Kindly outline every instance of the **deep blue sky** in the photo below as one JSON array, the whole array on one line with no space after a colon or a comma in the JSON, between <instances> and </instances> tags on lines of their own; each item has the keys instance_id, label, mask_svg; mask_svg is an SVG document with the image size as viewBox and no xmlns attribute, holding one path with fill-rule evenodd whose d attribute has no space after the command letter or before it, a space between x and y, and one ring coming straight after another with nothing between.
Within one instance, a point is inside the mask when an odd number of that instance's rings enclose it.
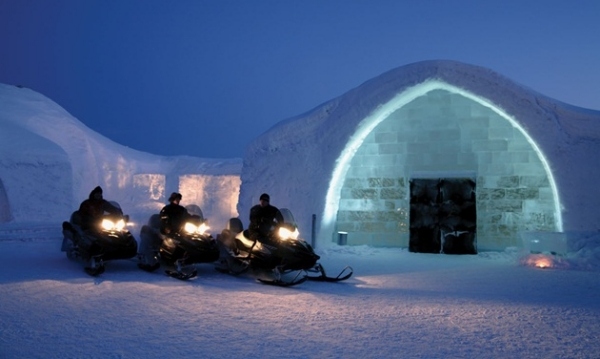
<instances>
[{"instance_id":1,"label":"deep blue sky","mask_svg":"<svg viewBox=\"0 0 600 359\"><path fill-rule=\"evenodd\" d=\"M117 142L135 149L160 155L186 155L214 158L243 157L245 145L279 121L301 114L393 68L422 60L447 59L487 67L537 91L564 102L592 109L600 109L600 0L507 0L503 1L485 0L301 0L0 0L0 83L26 86L47 96L95 131Z\"/></svg>"}]
</instances>

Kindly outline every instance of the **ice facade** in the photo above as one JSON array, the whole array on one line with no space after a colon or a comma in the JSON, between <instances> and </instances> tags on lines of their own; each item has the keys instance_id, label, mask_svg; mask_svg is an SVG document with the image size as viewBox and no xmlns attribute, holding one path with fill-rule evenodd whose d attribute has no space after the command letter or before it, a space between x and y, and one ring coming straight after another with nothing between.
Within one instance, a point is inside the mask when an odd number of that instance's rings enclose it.
<instances>
[{"instance_id":1,"label":"ice facade","mask_svg":"<svg viewBox=\"0 0 600 359\"><path fill-rule=\"evenodd\" d=\"M376 126L363 142L352 159L342 187L336 221L337 230L348 232L348 244L357 244L408 247L411 229L410 206L411 197L409 187L411 181L422 179L472 178L476 182L477 244L480 249L499 249L517 245L518 233L525 230L556 231L557 227L554 218L554 202L547 174L536 152L523 134L508 121L492 110L461 95L444 90L433 90L396 110Z\"/></svg>"},{"instance_id":2,"label":"ice facade","mask_svg":"<svg viewBox=\"0 0 600 359\"><path fill-rule=\"evenodd\" d=\"M433 217L448 216L448 205L462 206L466 217L454 221L449 232L462 235L468 226L476 250L501 250L507 247L520 246L524 233L565 233L597 231L600 214L583 208L594 208L599 200L594 184L600 177L600 161L588 154L600 151L600 112L567 105L524 87L488 69L451 61L425 61L394 69L300 116L281 122L252 143L244 159L238 209L240 213L248 211L246 203L252 203L264 188L273 188L274 198L294 208L296 217L305 233L310 233L314 222L310 216L316 214L316 244L325 245L337 242L342 232L346 244L359 245L411 247L411 229L424 229L423 219L414 219L414 210L425 197L411 192L411 186L431 181L438 192L428 209ZM472 194L448 203L448 183L472 188ZM451 221L437 219L432 226L447 227ZM289 172L284 163L293 163L303 170ZM444 240L440 238L438 248L443 251ZM476 214L469 214L473 206Z\"/></svg>"}]
</instances>

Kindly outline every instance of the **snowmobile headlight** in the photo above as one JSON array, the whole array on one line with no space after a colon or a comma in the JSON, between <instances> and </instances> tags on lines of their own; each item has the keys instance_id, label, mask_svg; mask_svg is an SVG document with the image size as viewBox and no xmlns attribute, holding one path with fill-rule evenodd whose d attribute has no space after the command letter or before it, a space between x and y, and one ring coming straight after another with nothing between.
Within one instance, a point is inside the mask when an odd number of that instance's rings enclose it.
<instances>
[{"instance_id":1,"label":"snowmobile headlight","mask_svg":"<svg viewBox=\"0 0 600 359\"><path fill-rule=\"evenodd\" d=\"M116 222L105 218L104 220L103 218L101 225L102 229L109 231L120 231L124 229L125 227L125 220L121 219L117 221Z\"/></svg>"},{"instance_id":2,"label":"snowmobile headlight","mask_svg":"<svg viewBox=\"0 0 600 359\"><path fill-rule=\"evenodd\" d=\"M203 223L198 227L198 233L201 234L205 234L210 228L207 224Z\"/></svg>"},{"instance_id":3,"label":"snowmobile headlight","mask_svg":"<svg viewBox=\"0 0 600 359\"><path fill-rule=\"evenodd\" d=\"M297 239L299 235L299 231L296 227L292 232L290 229L284 227L280 227L278 231L278 234L281 240L296 239Z\"/></svg>"},{"instance_id":4,"label":"snowmobile headlight","mask_svg":"<svg viewBox=\"0 0 600 359\"><path fill-rule=\"evenodd\" d=\"M198 234L202 235L206 233L207 232L209 228L205 223L201 223L200 225L196 225L190 222L188 222L184 225L184 229L187 233L192 234Z\"/></svg>"},{"instance_id":5,"label":"snowmobile headlight","mask_svg":"<svg viewBox=\"0 0 600 359\"><path fill-rule=\"evenodd\" d=\"M126 226L126 222L122 219L121 219L116 222L115 226L117 230L124 230Z\"/></svg>"},{"instance_id":6,"label":"snowmobile headlight","mask_svg":"<svg viewBox=\"0 0 600 359\"><path fill-rule=\"evenodd\" d=\"M188 233L194 233L196 230L196 226L193 224L189 222L186 222L184 226L184 230Z\"/></svg>"}]
</instances>

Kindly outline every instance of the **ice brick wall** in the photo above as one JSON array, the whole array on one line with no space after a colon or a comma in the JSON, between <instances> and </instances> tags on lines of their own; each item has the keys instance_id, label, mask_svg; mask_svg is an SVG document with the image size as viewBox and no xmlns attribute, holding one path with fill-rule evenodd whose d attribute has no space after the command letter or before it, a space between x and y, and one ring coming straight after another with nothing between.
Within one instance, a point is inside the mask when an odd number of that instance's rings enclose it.
<instances>
[{"instance_id":1,"label":"ice brick wall","mask_svg":"<svg viewBox=\"0 0 600 359\"><path fill-rule=\"evenodd\" d=\"M194 204L198 205L202 209L203 214L214 233L220 233L221 230L226 227L228 220L233 217L238 217L236 206L241 182L240 177L235 175L221 175L217 176L197 175L184 175L179 177L179 191L184 197L182 204Z\"/></svg>"},{"instance_id":2,"label":"ice brick wall","mask_svg":"<svg viewBox=\"0 0 600 359\"><path fill-rule=\"evenodd\" d=\"M409 182L411 178L437 178L476 177L477 234L478 250L498 250L518 245L520 230L555 230L552 192L541 161L526 137L508 121L489 108L460 95L438 89L418 98L396 111L378 125L365 140L353 158L342 189L337 220L337 230L348 232L348 244L407 247L409 236Z\"/></svg>"},{"instance_id":3,"label":"ice brick wall","mask_svg":"<svg viewBox=\"0 0 600 359\"><path fill-rule=\"evenodd\" d=\"M237 175L212 175L198 174L168 175L156 174L137 174L133 176L133 188L126 187L133 202L127 205L127 211L140 213L140 221L144 224L151 214L158 213L167 203L170 193L176 191L182 194L181 206L194 205L199 206L213 233L219 233L226 225L229 219L238 216L236 205L242 179Z\"/></svg>"}]
</instances>

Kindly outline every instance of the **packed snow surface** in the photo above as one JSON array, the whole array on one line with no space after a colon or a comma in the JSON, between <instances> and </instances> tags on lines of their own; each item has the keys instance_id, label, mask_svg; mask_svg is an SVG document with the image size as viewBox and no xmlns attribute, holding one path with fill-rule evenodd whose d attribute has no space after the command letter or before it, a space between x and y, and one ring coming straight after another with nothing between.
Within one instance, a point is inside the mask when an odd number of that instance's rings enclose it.
<instances>
[{"instance_id":1,"label":"packed snow surface","mask_svg":"<svg viewBox=\"0 0 600 359\"><path fill-rule=\"evenodd\" d=\"M59 226L33 225L29 226L1 225L0 233L0 358L163 358L168 357L241 358L596 358L600 348L600 284L598 251L591 248L572 256L525 255L514 248L500 253L487 252L472 256L458 256L410 253L405 250L334 246L319 252L321 261L331 276L348 264L356 271L353 277L342 283L306 282L295 287L285 288L264 285L245 275L235 277L217 272L210 263L198 265L199 277L183 282L158 272L148 273L138 269L134 260L109 261L105 273L98 277L87 276L80 263L68 260L60 249L62 237Z\"/></svg>"}]
</instances>

